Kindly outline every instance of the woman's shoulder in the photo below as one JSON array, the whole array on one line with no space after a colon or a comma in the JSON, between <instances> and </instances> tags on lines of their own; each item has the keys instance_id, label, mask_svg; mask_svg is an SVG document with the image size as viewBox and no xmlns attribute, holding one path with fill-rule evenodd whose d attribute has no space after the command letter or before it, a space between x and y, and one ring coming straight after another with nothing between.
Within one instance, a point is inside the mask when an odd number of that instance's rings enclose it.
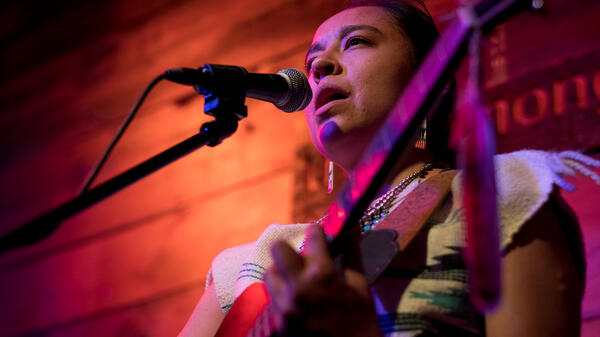
<instances>
[{"instance_id":1,"label":"woman's shoulder","mask_svg":"<svg viewBox=\"0 0 600 337\"><path fill-rule=\"evenodd\" d=\"M569 183L565 180L565 176L572 176L576 174L584 174L600 185L600 177L588 168L591 167L600 167L600 160L597 160L576 151L566 151L558 152L535 150L522 150L518 151L496 155L495 160L497 179L501 179L500 182L512 188L519 188L515 185L522 185L526 188L533 188L532 184L536 181L539 190L546 193L550 193L554 184L566 190L573 190L574 186ZM529 184L522 184L525 182L529 182Z\"/></svg>"},{"instance_id":2,"label":"woman's shoulder","mask_svg":"<svg viewBox=\"0 0 600 337\"><path fill-rule=\"evenodd\" d=\"M272 263L270 252L269 250L272 243L276 241L285 241L294 247L299 248L302 243L307 224L270 224L256 241L251 242L228 248L219 253L214 259L206 279L207 287L214 283L218 299L224 312L227 312L236 298L251 284L262 280L263 273Z\"/></svg>"},{"instance_id":3,"label":"woman's shoulder","mask_svg":"<svg viewBox=\"0 0 600 337\"><path fill-rule=\"evenodd\" d=\"M571 191L574 187L565 180L565 176L581 173L586 175L600 184L600 177L586 167L593 166L600 167L600 161L596 160L574 151L550 152L535 150L522 150L504 154L496 155L494 159L497 190L497 197L499 216L499 223L501 227L501 244L504 249L512 242L513 238L523 225L537 213L550 199L557 186ZM460 208L461 204L461 176L459 173L453 182L452 191L456 208Z\"/></svg>"},{"instance_id":4,"label":"woman's shoulder","mask_svg":"<svg viewBox=\"0 0 600 337\"><path fill-rule=\"evenodd\" d=\"M245 259L250 254L257 249L259 249L263 246L268 245L272 242L280 240L295 242L304 234L307 224L281 224L275 223L268 226L259 237L257 240L231 247L225 249L218 254L213 261L213 264L218 263L225 262L227 263L233 260Z\"/></svg>"}]
</instances>

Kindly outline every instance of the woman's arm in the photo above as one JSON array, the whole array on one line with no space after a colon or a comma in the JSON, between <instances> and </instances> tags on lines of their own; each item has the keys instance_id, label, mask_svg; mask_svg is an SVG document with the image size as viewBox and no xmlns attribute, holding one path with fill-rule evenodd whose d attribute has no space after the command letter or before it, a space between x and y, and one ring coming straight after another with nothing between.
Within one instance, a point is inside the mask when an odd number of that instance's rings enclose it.
<instances>
[{"instance_id":1,"label":"woman's arm","mask_svg":"<svg viewBox=\"0 0 600 337\"><path fill-rule=\"evenodd\" d=\"M515 237L502 262L503 272L502 301L497 311L486 317L487 336L491 337L500 336L504 337L517 336L579 336L580 322L580 306L584 282L579 279L574 257L565 235L564 226L578 226L574 221L564 216L566 211L561 204L559 195L553 195L551 200L544 205L533 218L529 220Z\"/></svg>"},{"instance_id":2,"label":"woman's arm","mask_svg":"<svg viewBox=\"0 0 600 337\"><path fill-rule=\"evenodd\" d=\"M205 291L185 326L178 336L179 337L213 337L218 329L225 316L217 299L215 287L213 282Z\"/></svg>"}]
</instances>

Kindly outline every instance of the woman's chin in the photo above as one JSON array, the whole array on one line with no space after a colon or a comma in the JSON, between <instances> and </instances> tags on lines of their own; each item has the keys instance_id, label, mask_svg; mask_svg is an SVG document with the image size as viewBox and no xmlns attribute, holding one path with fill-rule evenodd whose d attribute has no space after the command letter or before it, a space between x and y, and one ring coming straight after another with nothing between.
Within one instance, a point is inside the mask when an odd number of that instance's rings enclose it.
<instances>
[{"instance_id":1,"label":"woman's chin","mask_svg":"<svg viewBox=\"0 0 600 337\"><path fill-rule=\"evenodd\" d=\"M350 133L342 131L338 125L333 121L328 121L320 128L318 136L319 143L315 145L321 154L333 161L347 171L351 171L354 165L360 158L362 154L369 142L364 140L361 134Z\"/></svg>"},{"instance_id":2,"label":"woman's chin","mask_svg":"<svg viewBox=\"0 0 600 337\"><path fill-rule=\"evenodd\" d=\"M330 120L325 122L319 130L319 140L321 144L326 144L335 143L339 141L343 134L336 122Z\"/></svg>"}]
</instances>

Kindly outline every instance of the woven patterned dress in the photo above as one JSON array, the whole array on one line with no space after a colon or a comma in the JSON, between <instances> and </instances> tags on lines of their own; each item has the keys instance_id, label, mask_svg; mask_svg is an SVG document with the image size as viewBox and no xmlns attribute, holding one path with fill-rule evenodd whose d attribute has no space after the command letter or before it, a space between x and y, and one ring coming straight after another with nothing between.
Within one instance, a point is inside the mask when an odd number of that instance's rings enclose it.
<instances>
[{"instance_id":1,"label":"woven patterned dress","mask_svg":"<svg viewBox=\"0 0 600 337\"><path fill-rule=\"evenodd\" d=\"M485 336L484 319L471 304L467 287L467 276L461 250L465 248L460 200L460 173L453 181L450 195L434 212L420 232L373 286L372 291L381 328L387 336L399 337L410 336ZM539 209L545 202L552 202L551 195L554 187L573 188L560 176L580 171L600 183L600 178L580 169L586 165L600 166L599 162L572 152L550 153L539 151L520 151L495 157L501 236L501 249L506 250L522 227ZM302 245L307 224L284 225L274 224L269 226L257 241L225 250L215 258L207 279L207 286L214 282L219 302L224 312L228 311L235 300L250 284L262 281L263 271L272 264L269 249L272 242L282 239L299 250ZM579 229L573 219L568 219L571 226L563 229L568 240L582 283L585 278L585 263ZM405 189L399 199L409 194L420 181L416 180ZM394 217L394 209L387 217Z\"/></svg>"}]
</instances>

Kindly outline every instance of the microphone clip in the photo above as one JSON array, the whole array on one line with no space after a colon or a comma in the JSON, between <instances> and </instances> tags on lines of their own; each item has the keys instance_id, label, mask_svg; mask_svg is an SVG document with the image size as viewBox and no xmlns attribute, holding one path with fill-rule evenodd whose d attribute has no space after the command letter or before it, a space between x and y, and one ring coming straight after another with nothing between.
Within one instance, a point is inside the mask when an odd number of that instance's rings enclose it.
<instances>
[{"instance_id":1,"label":"microphone clip","mask_svg":"<svg viewBox=\"0 0 600 337\"><path fill-rule=\"evenodd\" d=\"M216 65L212 64L206 64L198 69L184 68L179 68L167 70L164 74L168 80L181 84L193 86L196 91L205 97L205 103L204 105L205 113L218 119L229 119L234 118L238 121L247 117L247 108L245 105L248 72L243 67L237 66Z\"/></svg>"},{"instance_id":2,"label":"microphone clip","mask_svg":"<svg viewBox=\"0 0 600 337\"><path fill-rule=\"evenodd\" d=\"M203 124L200 129L200 133L204 135L209 139L208 146L214 147L230 136L237 130L238 122L247 117L248 113L245 102L248 72L243 67L206 64L198 69L184 68L178 68L165 71L165 77L169 80L181 84L193 86L198 93L204 96L204 112L216 119Z\"/></svg>"}]
</instances>

